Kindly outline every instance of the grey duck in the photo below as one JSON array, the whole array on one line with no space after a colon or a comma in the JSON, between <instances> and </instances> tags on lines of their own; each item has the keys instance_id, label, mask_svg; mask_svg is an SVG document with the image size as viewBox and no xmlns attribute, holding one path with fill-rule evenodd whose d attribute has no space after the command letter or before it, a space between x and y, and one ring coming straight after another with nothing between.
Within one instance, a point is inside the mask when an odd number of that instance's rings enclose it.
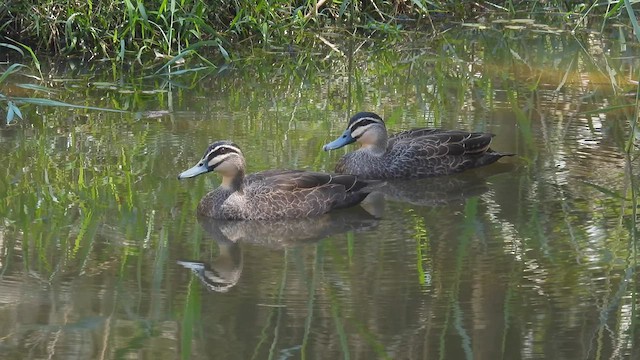
<instances>
[{"instance_id":1,"label":"grey duck","mask_svg":"<svg viewBox=\"0 0 640 360\"><path fill-rule=\"evenodd\" d=\"M347 128L341 136L322 148L326 151L337 149L354 142L362 143L361 148L342 157L335 167L335 172L357 175L367 179L414 179L446 175L460 172L469 169L490 164L505 156L510 156L514 154L494 152L489 146L494 135L487 133L421 128L401 132L389 137L385 124L380 116L371 112L359 112L350 119Z\"/></svg>"},{"instance_id":2,"label":"grey duck","mask_svg":"<svg viewBox=\"0 0 640 360\"><path fill-rule=\"evenodd\" d=\"M334 209L349 207L360 203L376 186L380 182L360 179L355 175L332 174L299 170L271 170L245 175L245 159L239 147L232 142L224 140L212 143L206 150L202 159L193 167L178 175L178 179L189 178L215 170L222 175L221 185L204 196L199 203L197 211L199 215L216 219L239 220L268 220L306 217L324 214Z\"/></svg>"}]
</instances>

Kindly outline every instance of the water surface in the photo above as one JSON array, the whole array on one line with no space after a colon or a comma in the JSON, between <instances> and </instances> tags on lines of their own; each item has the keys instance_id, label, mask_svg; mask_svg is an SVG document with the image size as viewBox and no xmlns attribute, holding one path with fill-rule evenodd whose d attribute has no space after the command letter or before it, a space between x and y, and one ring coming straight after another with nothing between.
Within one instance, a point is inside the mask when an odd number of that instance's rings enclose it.
<instances>
[{"instance_id":1,"label":"water surface","mask_svg":"<svg viewBox=\"0 0 640 360\"><path fill-rule=\"evenodd\" d=\"M71 103L127 109L124 114L42 107L24 109L26 121L0 129L0 149L3 161L0 210L0 357L7 359L73 358L314 359L432 358L453 359L630 359L640 355L636 225L637 157L631 130L635 98L626 95L638 67L638 51L595 34L577 36L498 29L503 32L464 29L452 33L446 43L421 39L401 44L359 39L344 42L345 57L320 45L320 53L277 54L237 64L219 73L147 78L114 74L109 66L61 64L50 72L65 84L58 96ZM393 183L366 204L318 218L272 223L230 223L200 220L194 215L198 200L220 181L214 174L178 182L175 175L194 164L212 140L231 139L243 149L250 172L279 167L329 171L345 151L321 152L322 145L342 133L349 116L362 109L382 114L392 132L423 126L494 132L494 149L518 154L495 165L449 177Z\"/></svg>"}]
</instances>

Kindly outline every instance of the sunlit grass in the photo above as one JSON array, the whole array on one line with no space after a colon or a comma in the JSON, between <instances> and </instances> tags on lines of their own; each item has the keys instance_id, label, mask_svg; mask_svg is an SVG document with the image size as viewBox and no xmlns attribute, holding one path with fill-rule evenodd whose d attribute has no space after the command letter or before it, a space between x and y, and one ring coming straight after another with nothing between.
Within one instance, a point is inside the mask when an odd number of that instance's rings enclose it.
<instances>
[{"instance_id":1,"label":"sunlit grass","mask_svg":"<svg viewBox=\"0 0 640 360\"><path fill-rule=\"evenodd\" d=\"M388 35L407 29L424 29L430 31L443 31L447 28L441 20L470 23L480 14L522 18L551 19L563 24L568 22L574 30L584 26L586 16L599 16L611 19L621 11L621 5L605 5L594 2L592 6L564 1L531 2L479 2L471 6L460 0L434 1L377 1L367 2L345 1L268 1L264 0L218 1L211 4L192 0L183 1L169 0L140 1L126 0L119 5L109 1L77 2L71 1L60 5L49 0L27 1L12 1L0 11L4 31L11 37L19 36L31 40L30 47L38 51L46 51L58 54L82 54L89 57L104 57L121 61L132 58L142 62L157 55L174 56L200 43L217 42L221 54L236 52L238 43L242 47L261 47L266 49L304 42L305 31L336 25L347 33L355 31Z\"/></svg>"}]
</instances>

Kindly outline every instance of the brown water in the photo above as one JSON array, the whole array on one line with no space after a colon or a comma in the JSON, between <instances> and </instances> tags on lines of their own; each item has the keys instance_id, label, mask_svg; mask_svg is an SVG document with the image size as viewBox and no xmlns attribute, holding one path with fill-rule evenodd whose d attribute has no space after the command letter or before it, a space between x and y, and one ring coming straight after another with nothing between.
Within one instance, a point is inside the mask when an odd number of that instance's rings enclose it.
<instances>
[{"instance_id":1,"label":"brown water","mask_svg":"<svg viewBox=\"0 0 640 360\"><path fill-rule=\"evenodd\" d=\"M0 182L0 334L0 358L7 359L176 359L375 359L628 359L640 356L636 199L637 149L625 154L634 107L607 108L636 101L623 95L638 72L638 51L591 36L506 33L490 38L469 29L445 45L426 41L386 47L364 45L351 58L326 49L299 61L287 54L241 64L221 73L149 78L113 75L110 67L65 63L51 73L65 85L56 98L76 104L126 109L136 112L123 114L44 107L24 107L25 121L0 129L0 150L4 173ZM392 132L425 125L496 133L493 149L519 154L490 166L451 177L393 183L367 204L318 218L271 223L198 221L194 213L198 200L220 180L214 174L177 182L176 175L195 163L212 140L232 139L244 150L250 172L279 167L330 171L343 151L323 153L320 146L342 133L348 116L362 109L382 114ZM612 86L606 66L620 74Z\"/></svg>"}]
</instances>

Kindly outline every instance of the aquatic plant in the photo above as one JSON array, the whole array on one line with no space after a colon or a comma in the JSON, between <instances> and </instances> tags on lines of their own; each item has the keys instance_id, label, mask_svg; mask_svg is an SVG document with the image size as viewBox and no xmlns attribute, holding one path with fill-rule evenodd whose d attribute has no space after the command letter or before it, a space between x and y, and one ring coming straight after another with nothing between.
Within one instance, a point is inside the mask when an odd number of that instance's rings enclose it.
<instances>
[{"instance_id":1,"label":"aquatic plant","mask_svg":"<svg viewBox=\"0 0 640 360\"><path fill-rule=\"evenodd\" d=\"M118 109L103 108L87 105L78 105L47 98L28 96L35 92L38 92L50 95L55 94L56 90L50 87L30 82L8 82L8 78L13 75L24 75L36 80L38 82L42 83L44 79L39 59L31 48L23 44L19 43L16 45L5 43L0 43L0 48L6 48L14 51L18 53L23 57L25 56L23 49L28 51L32 64L36 71L31 71L28 73L22 73L25 68L29 70L30 66L18 62L14 62L0 73L0 90L5 89L5 92L0 91L0 108L4 102L6 111L5 116L5 123L8 124L12 123L16 117L22 120L23 116L20 106L24 105L31 105L55 107L62 107L89 110L95 110L113 112L124 112Z\"/></svg>"}]
</instances>

